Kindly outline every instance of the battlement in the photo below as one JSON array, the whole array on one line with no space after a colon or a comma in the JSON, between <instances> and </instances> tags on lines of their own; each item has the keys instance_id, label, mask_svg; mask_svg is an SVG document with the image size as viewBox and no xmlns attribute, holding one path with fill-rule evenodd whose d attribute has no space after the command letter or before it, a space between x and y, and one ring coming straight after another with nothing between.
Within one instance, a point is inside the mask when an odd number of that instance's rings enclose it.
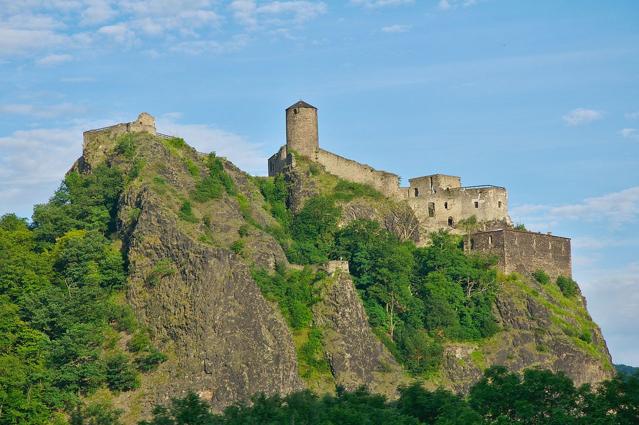
<instances>
[{"instance_id":1,"label":"battlement","mask_svg":"<svg viewBox=\"0 0 639 425\"><path fill-rule=\"evenodd\" d=\"M569 238L540 233L510 229L495 230L473 233L470 237L470 241L465 240L465 250L489 253L498 257L500 269L507 273L514 272L525 274L530 274L537 270L544 270L553 280L562 275L568 277L572 277L571 258L571 242Z\"/></svg>"}]
</instances>

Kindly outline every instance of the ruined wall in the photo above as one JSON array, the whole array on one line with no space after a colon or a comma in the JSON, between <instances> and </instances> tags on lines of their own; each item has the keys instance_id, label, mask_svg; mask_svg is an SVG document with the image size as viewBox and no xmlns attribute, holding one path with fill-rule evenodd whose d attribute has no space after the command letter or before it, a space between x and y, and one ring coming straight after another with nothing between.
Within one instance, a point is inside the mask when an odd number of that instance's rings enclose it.
<instances>
[{"instance_id":1,"label":"ruined wall","mask_svg":"<svg viewBox=\"0 0 639 425\"><path fill-rule=\"evenodd\" d=\"M409 179L410 187L408 191L408 197L416 197L434 193L442 190L461 187L461 179L457 176L438 174L430 175Z\"/></svg>"},{"instance_id":2,"label":"ruined wall","mask_svg":"<svg viewBox=\"0 0 639 425\"><path fill-rule=\"evenodd\" d=\"M417 182L411 179L411 188L403 188L403 192L407 202L415 212L420 224L420 235L425 235L429 232L447 228L456 233L460 232L457 226L461 220L469 218L474 215L480 223L493 223L497 222L509 225L511 221L508 213L507 192L504 188L496 187L434 189L430 189L431 180L421 180ZM419 188L416 197L414 188Z\"/></svg>"},{"instance_id":3,"label":"ruined wall","mask_svg":"<svg viewBox=\"0 0 639 425\"><path fill-rule=\"evenodd\" d=\"M102 162L111 149L113 149L115 140L120 135L131 132L147 132L156 136L155 119L149 114L144 112L138 115L137 120L127 123L121 123L108 127L87 131L83 133L83 154L81 167L87 170L96 165Z\"/></svg>"},{"instance_id":4,"label":"ruined wall","mask_svg":"<svg viewBox=\"0 0 639 425\"><path fill-rule=\"evenodd\" d=\"M399 197L399 176L388 172L377 170L367 165L350 160L322 149L318 149L315 161L324 166L326 171L341 178L359 183L370 185L383 194L388 197Z\"/></svg>"},{"instance_id":5,"label":"ruined wall","mask_svg":"<svg viewBox=\"0 0 639 425\"><path fill-rule=\"evenodd\" d=\"M268 159L268 176L274 176L280 173L288 166L292 166L294 163L294 159L293 155L289 155L288 151L286 146L282 146L278 151Z\"/></svg>"},{"instance_id":6,"label":"ruined wall","mask_svg":"<svg viewBox=\"0 0 639 425\"><path fill-rule=\"evenodd\" d=\"M471 250L486 252L497 255L499 259L499 265L506 273L515 272L529 274L540 269L545 271L553 280L560 275L572 277L571 258L571 239L545 234L507 229L493 231L474 233L471 238Z\"/></svg>"},{"instance_id":7,"label":"ruined wall","mask_svg":"<svg viewBox=\"0 0 639 425\"><path fill-rule=\"evenodd\" d=\"M508 213L508 197L506 189L502 187L492 186L483 186L481 187L470 187L458 189L456 197L461 206L461 218L466 218L475 215L478 221L487 221L502 220L511 223Z\"/></svg>"}]
</instances>

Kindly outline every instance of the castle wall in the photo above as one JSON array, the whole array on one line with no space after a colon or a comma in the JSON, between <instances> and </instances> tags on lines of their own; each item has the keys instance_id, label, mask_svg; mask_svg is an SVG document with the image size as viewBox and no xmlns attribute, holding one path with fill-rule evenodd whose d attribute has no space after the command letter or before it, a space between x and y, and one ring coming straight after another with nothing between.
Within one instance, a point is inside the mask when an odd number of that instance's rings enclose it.
<instances>
[{"instance_id":1,"label":"castle wall","mask_svg":"<svg viewBox=\"0 0 639 425\"><path fill-rule=\"evenodd\" d=\"M507 194L506 189L499 187L463 188L435 189L431 191L430 187L431 181L421 179L415 186L415 179L411 179L411 188L401 188L405 198L410 206L414 210L420 224L420 234L424 235L431 232L447 228L458 234L461 230L456 230L459 221L475 216L479 222L492 222L511 223L508 215ZM415 195L414 187L418 188L417 197ZM419 189L424 186L424 190Z\"/></svg>"},{"instance_id":2,"label":"castle wall","mask_svg":"<svg viewBox=\"0 0 639 425\"><path fill-rule=\"evenodd\" d=\"M289 155L286 146L282 146L278 151L268 159L268 176L274 176L280 173L288 166L292 165L294 161L293 155Z\"/></svg>"},{"instance_id":3,"label":"castle wall","mask_svg":"<svg viewBox=\"0 0 639 425\"><path fill-rule=\"evenodd\" d=\"M86 131L83 134L83 148L82 167L90 169L103 161L107 154L114 146L114 142L117 137L126 133L132 133L147 132L156 136L155 120L150 114L143 112L138 117L136 121L125 123L120 123L112 126Z\"/></svg>"},{"instance_id":4,"label":"castle wall","mask_svg":"<svg viewBox=\"0 0 639 425\"><path fill-rule=\"evenodd\" d=\"M312 107L290 107L286 112L286 138L288 148L302 155L312 159L319 148L318 133L318 127L317 110Z\"/></svg>"},{"instance_id":5,"label":"castle wall","mask_svg":"<svg viewBox=\"0 0 639 425\"><path fill-rule=\"evenodd\" d=\"M475 215L478 221L500 221L511 222L508 212L508 197L506 189L502 187L490 186L485 186L481 187L476 187L460 188L455 190L457 202L461 204L461 211L460 218L467 218Z\"/></svg>"},{"instance_id":6,"label":"castle wall","mask_svg":"<svg viewBox=\"0 0 639 425\"><path fill-rule=\"evenodd\" d=\"M355 182L369 185L388 197L396 197L400 196L399 189L399 176L388 172L377 170L367 165L350 160L322 149L318 149L315 160L325 167L326 171L341 178Z\"/></svg>"},{"instance_id":7,"label":"castle wall","mask_svg":"<svg viewBox=\"0 0 639 425\"><path fill-rule=\"evenodd\" d=\"M570 239L551 235L507 229L476 233L471 236L471 250L491 253L499 256L499 265L506 273L517 272L524 274L529 274L539 269L543 270L554 280L560 275L572 277L571 258L571 246Z\"/></svg>"}]
</instances>

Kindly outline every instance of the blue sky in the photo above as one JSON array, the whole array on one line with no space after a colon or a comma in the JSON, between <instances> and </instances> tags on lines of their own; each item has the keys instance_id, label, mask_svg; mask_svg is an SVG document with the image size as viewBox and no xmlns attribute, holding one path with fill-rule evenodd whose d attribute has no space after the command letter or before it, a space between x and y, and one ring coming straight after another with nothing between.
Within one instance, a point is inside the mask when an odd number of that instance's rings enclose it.
<instances>
[{"instance_id":1,"label":"blue sky","mask_svg":"<svg viewBox=\"0 0 639 425\"><path fill-rule=\"evenodd\" d=\"M80 155L82 130L134 119L141 110L157 116L159 131L180 135L203 151L214 150L253 174L266 174L266 158L284 142L284 108L301 98L319 107L321 145L326 149L408 178L437 172L461 175L465 185L492 184L508 186L512 219L533 229L573 237L574 273L587 298L590 312L602 327L615 361L639 366L639 76L639 1L391 0L310 1L121 0L0 0L0 212L30 216L32 205L47 200L72 162Z\"/></svg>"}]
</instances>

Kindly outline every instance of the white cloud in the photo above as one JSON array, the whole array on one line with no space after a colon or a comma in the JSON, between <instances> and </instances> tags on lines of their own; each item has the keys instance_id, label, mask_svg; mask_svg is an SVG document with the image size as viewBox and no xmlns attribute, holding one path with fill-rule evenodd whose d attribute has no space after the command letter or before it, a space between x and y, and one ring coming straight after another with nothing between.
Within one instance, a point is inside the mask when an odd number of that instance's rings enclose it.
<instances>
[{"instance_id":1,"label":"white cloud","mask_svg":"<svg viewBox=\"0 0 639 425\"><path fill-rule=\"evenodd\" d=\"M441 10L448 10L459 7L468 7L473 6L477 4L477 0L440 0L437 7Z\"/></svg>"},{"instance_id":2,"label":"white cloud","mask_svg":"<svg viewBox=\"0 0 639 425\"><path fill-rule=\"evenodd\" d=\"M599 269L586 274L579 278L580 285L588 301L588 309L594 319L601 327L608 344L614 354L614 362L639 365L639 348L636 343L639 338L639 329L635 326L639 318L639 263L631 262L618 268L605 270Z\"/></svg>"},{"instance_id":3,"label":"white cloud","mask_svg":"<svg viewBox=\"0 0 639 425\"><path fill-rule=\"evenodd\" d=\"M287 1L274 1L258 3L256 0L233 0L229 6L235 19L240 23L249 29L254 30L258 28L265 28L276 26L298 25L310 20L326 12L327 8L325 2L299 0Z\"/></svg>"},{"instance_id":4,"label":"white cloud","mask_svg":"<svg viewBox=\"0 0 639 425\"><path fill-rule=\"evenodd\" d=\"M45 202L49 198L75 160L82 154L82 133L88 129L104 127L120 120L78 122L68 127L56 128L45 128L16 131L6 136L0 136L0 215L10 212L15 212L22 216L29 216L33 204ZM157 122L158 130L164 133L182 137L191 145L203 152L215 151L218 155L226 157L243 170L256 174L265 174L267 158L258 145L249 142L243 136L206 124L183 124L178 122L180 115L176 113L163 115Z\"/></svg>"},{"instance_id":5,"label":"white cloud","mask_svg":"<svg viewBox=\"0 0 639 425\"><path fill-rule=\"evenodd\" d=\"M266 170L267 157L261 150L260 145L251 143L242 136L207 124L183 124L176 121L176 112L160 117L157 121L157 127L160 132L181 137L190 145L202 152L209 152L214 151L217 155L226 157L237 166L243 170L255 174L264 174Z\"/></svg>"},{"instance_id":6,"label":"white cloud","mask_svg":"<svg viewBox=\"0 0 639 425\"><path fill-rule=\"evenodd\" d=\"M639 119L639 111L634 111L636 112L631 112L624 114L626 119L633 120Z\"/></svg>"},{"instance_id":7,"label":"white cloud","mask_svg":"<svg viewBox=\"0 0 639 425\"><path fill-rule=\"evenodd\" d=\"M51 118L66 115L76 115L84 111L86 108L66 102L65 103L46 105L20 104L0 104L0 113L29 116L41 118Z\"/></svg>"},{"instance_id":8,"label":"white cloud","mask_svg":"<svg viewBox=\"0 0 639 425\"><path fill-rule=\"evenodd\" d=\"M371 8L377 8L389 6L395 6L414 3L414 0L351 0L351 3L356 5L363 6Z\"/></svg>"},{"instance_id":9,"label":"white cloud","mask_svg":"<svg viewBox=\"0 0 639 425\"><path fill-rule=\"evenodd\" d=\"M618 227L622 225L636 222L639 217L639 185L618 192L614 192L597 197L587 198L578 203L556 206L532 205L524 205L512 208L511 214L516 222L523 222L532 229L540 231L553 227L564 221L581 221L605 223L613 227Z\"/></svg>"},{"instance_id":10,"label":"white cloud","mask_svg":"<svg viewBox=\"0 0 639 425\"><path fill-rule=\"evenodd\" d=\"M563 119L566 124L570 126L577 126L586 124L600 119L603 117L603 113L600 111L589 109L582 108L578 108L571 111L567 114L563 116Z\"/></svg>"},{"instance_id":11,"label":"white cloud","mask_svg":"<svg viewBox=\"0 0 639 425\"><path fill-rule=\"evenodd\" d=\"M403 33L407 32L411 29L411 25L407 25L395 24L396 25L385 26L381 28L382 32L389 33Z\"/></svg>"},{"instance_id":12,"label":"white cloud","mask_svg":"<svg viewBox=\"0 0 639 425\"><path fill-rule=\"evenodd\" d=\"M73 59L73 56L66 54L50 54L38 60L35 62L39 65L47 66L51 65L55 65L70 61Z\"/></svg>"},{"instance_id":13,"label":"white cloud","mask_svg":"<svg viewBox=\"0 0 639 425\"><path fill-rule=\"evenodd\" d=\"M41 30L19 29L0 27L0 56L6 56L15 54L19 54L27 52L39 51L48 47L61 45L68 41L68 37L49 30Z\"/></svg>"},{"instance_id":14,"label":"white cloud","mask_svg":"<svg viewBox=\"0 0 639 425\"><path fill-rule=\"evenodd\" d=\"M629 139L639 139L639 132L637 129L633 128L625 128L621 130L620 129L619 134L623 137Z\"/></svg>"},{"instance_id":15,"label":"white cloud","mask_svg":"<svg viewBox=\"0 0 639 425\"><path fill-rule=\"evenodd\" d=\"M135 34L129 27L126 23L119 23L117 24L104 26L98 29L98 33L105 35L111 38L115 41L119 43L131 43L135 41Z\"/></svg>"}]
</instances>

